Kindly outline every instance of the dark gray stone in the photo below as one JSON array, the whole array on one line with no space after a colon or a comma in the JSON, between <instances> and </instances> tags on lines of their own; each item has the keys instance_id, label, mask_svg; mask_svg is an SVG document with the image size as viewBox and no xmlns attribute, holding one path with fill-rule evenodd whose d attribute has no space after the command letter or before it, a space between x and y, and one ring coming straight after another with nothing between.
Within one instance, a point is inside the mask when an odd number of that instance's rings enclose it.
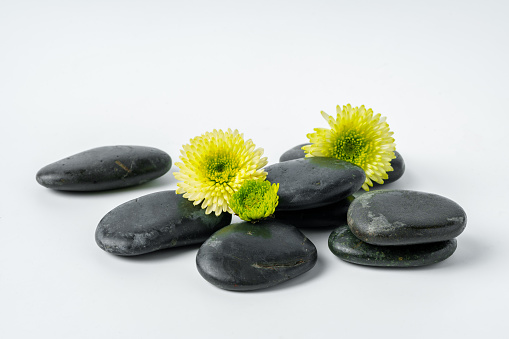
<instances>
[{"instance_id":1,"label":"dark gray stone","mask_svg":"<svg viewBox=\"0 0 509 339\"><path fill-rule=\"evenodd\" d=\"M396 158L391 160L391 166L393 167L393 171L387 172L389 178L384 180L384 184L392 183L400 178L404 174L405 170L405 163L403 158L398 151L394 151ZM279 160L281 162L297 159L305 157L305 153L302 149L303 146L310 145L310 143L306 143L295 146L282 154ZM381 185L373 181L373 187L379 187L383 185Z\"/></svg>"},{"instance_id":2,"label":"dark gray stone","mask_svg":"<svg viewBox=\"0 0 509 339\"><path fill-rule=\"evenodd\" d=\"M368 244L355 237L346 224L332 231L328 241L329 249L337 256L345 261L361 265L391 267L410 267L430 265L444 260L451 256L457 248L457 241L455 239L432 243L401 246L381 246Z\"/></svg>"},{"instance_id":3,"label":"dark gray stone","mask_svg":"<svg viewBox=\"0 0 509 339\"><path fill-rule=\"evenodd\" d=\"M387 172L388 177L389 178L384 180L384 184L379 184L375 182L373 182L373 187L375 188L379 187L383 187L383 185L391 183L399 179L404 174L405 170L405 163L403 158L399 152L395 151L394 152L396 158L392 159L391 162L391 166L393 167L393 171L391 171Z\"/></svg>"},{"instance_id":4,"label":"dark gray stone","mask_svg":"<svg viewBox=\"0 0 509 339\"><path fill-rule=\"evenodd\" d=\"M303 146L309 145L312 143L304 143L296 146L290 149L283 153L280 157L279 162L283 162L296 159L303 158L305 157L305 153L302 149Z\"/></svg>"},{"instance_id":5,"label":"dark gray stone","mask_svg":"<svg viewBox=\"0 0 509 339\"><path fill-rule=\"evenodd\" d=\"M276 220L289 224L296 227L310 228L321 227L337 227L346 224L347 217L346 219L348 209L354 198L352 195L336 203L316 208L290 211L276 211L275 216Z\"/></svg>"},{"instance_id":6,"label":"dark gray stone","mask_svg":"<svg viewBox=\"0 0 509 339\"><path fill-rule=\"evenodd\" d=\"M319 207L337 202L349 196L355 192L361 187L365 180L365 174L362 168L348 162L332 158L320 157L312 157L308 158L296 159L274 164L266 167L267 174L267 180L272 183L279 183L279 203L275 211L307 209Z\"/></svg>"},{"instance_id":7,"label":"dark gray stone","mask_svg":"<svg viewBox=\"0 0 509 339\"><path fill-rule=\"evenodd\" d=\"M106 146L88 150L71 156L48 165L39 170L36 176L38 183L45 187L57 190L74 191L97 191L121 188L141 184L159 177L166 173L171 167L172 162L170 157L167 153L155 148L140 146Z\"/></svg>"},{"instance_id":8,"label":"dark gray stone","mask_svg":"<svg viewBox=\"0 0 509 339\"><path fill-rule=\"evenodd\" d=\"M213 234L199 249L196 260L198 271L207 281L216 286L227 290L240 291L256 290L270 287L291 279L310 270L315 264L317 260L317 252L315 246L295 227L272 220L268 220L255 224L245 222L233 224L222 229Z\"/></svg>"},{"instance_id":9,"label":"dark gray stone","mask_svg":"<svg viewBox=\"0 0 509 339\"><path fill-rule=\"evenodd\" d=\"M353 201L349 208L347 216L349 227L354 235L365 242L376 245L408 245L412 244L436 242L452 239L462 233L466 225L467 219L465 211L454 201L438 195L429 193L403 190L379 190L362 194Z\"/></svg>"},{"instance_id":10,"label":"dark gray stone","mask_svg":"<svg viewBox=\"0 0 509 339\"><path fill-rule=\"evenodd\" d=\"M167 248L202 243L212 234L226 225L230 224L232 216L228 213L223 213L218 217L213 214L206 215L204 210L171 190L149 194L125 203L108 212L99 223L96 230L95 239L100 248L112 254L127 256L139 255Z\"/></svg>"}]
</instances>

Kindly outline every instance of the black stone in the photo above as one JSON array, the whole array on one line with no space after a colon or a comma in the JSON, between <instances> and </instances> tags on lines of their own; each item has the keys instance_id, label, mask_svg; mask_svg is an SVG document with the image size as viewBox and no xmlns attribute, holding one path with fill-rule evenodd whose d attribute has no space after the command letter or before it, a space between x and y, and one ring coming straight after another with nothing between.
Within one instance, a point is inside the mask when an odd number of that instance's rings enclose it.
<instances>
[{"instance_id":1,"label":"black stone","mask_svg":"<svg viewBox=\"0 0 509 339\"><path fill-rule=\"evenodd\" d=\"M430 265L444 260L451 256L457 248L457 241L455 239L432 243L401 246L381 246L368 244L355 237L346 224L334 230L331 234L328 241L329 249L337 256L345 261L361 265L391 267L410 267Z\"/></svg>"},{"instance_id":2,"label":"black stone","mask_svg":"<svg viewBox=\"0 0 509 339\"><path fill-rule=\"evenodd\" d=\"M303 158L305 157L305 153L302 149L303 146L309 145L312 143L303 143L292 148L283 153L280 157L279 162L283 162L296 159Z\"/></svg>"},{"instance_id":3,"label":"black stone","mask_svg":"<svg viewBox=\"0 0 509 339\"><path fill-rule=\"evenodd\" d=\"M309 157L311 158L296 159L278 163L268 166L264 169L268 172L267 180L272 183L279 183L279 202L276 211L306 209L319 207L337 202L347 197L355 192L361 187L365 180L365 174L362 168L348 162L332 158L320 157Z\"/></svg>"},{"instance_id":4,"label":"black stone","mask_svg":"<svg viewBox=\"0 0 509 339\"><path fill-rule=\"evenodd\" d=\"M213 234L199 249L196 260L198 271L207 281L216 286L227 290L240 291L256 290L270 287L291 279L310 270L315 264L317 260L317 252L315 246L295 227L272 220L268 220L255 224L245 222L233 224L222 229Z\"/></svg>"},{"instance_id":5,"label":"black stone","mask_svg":"<svg viewBox=\"0 0 509 339\"><path fill-rule=\"evenodd\" d=\"M376 245L406 245L422 243L437 242L452 239L462 233L466 225L467 218L464 210L454 201L438 195L429 193L403 190L379 190L362 194L353 201L349 208L347 216L348 224L353 234L365 242Z\"/></svg>"},{"instance_id":6,"label":"black stone","mask_svg":"<svg viewBox=\"0 0 509 339\"><path fill-rule=\"evenodd\" d=\"M396 158L392 159L391 162L391 166L393 167L393 171L391 171L387 172L388 178L389 179L384 179L384 184L379 184L373 181L373 186L374 188L379 187L383 187L383 185L388 184L394 182L400 178L401 178L405 171L405 163L403 158L399 152L395 151L394 152Z\"/></svg>"},{"instance_id":7,"label":"black stone","mask_svg":"<svg viewBox=\"0 0 509 339\"><path fill-rule=\"evenodd\" d=\"M391 160L391 166L393 167L393 171L387 172L389 178L384 180L384 184L392 183L400 178L404 174L405 170L405 163L403 158L398 151L394 151L396 158ZM309 145L312 143L305 143L296 146L283 153L278 161L283 162L295 159L304 158L306 153L302 149L303 146ZM379 187L383 185L381 185L373 181L373 187Z\"/></svg>"},{"instance_id":8,"label":"black stone","mask_svg":"<svg viewBox=\"0 0 509 339\"><path fill-rule=\"evenodd\" d=\"M95 239L100 248L112 254L127 256L139 255L167 248L202 243L212 234L226 225L230 224L232 216L228 213L223 213L217 217L213 214L206 215L204 210L171 190L149 194L125 203L108 212L99 223L96 230Z\"/></svg>"},{"instance_id":9,"label":"black stone","mask_svg":"<svg viewBox=\"0 0 509 339\"><path fill-rule=\"evenodd\" d=\"M167 153L155 148L140 146L106 146L88 150L71 156L48 165L39 170L36 176L38 183L45 187L57 190L74 191L97 191L121 188L141 184L159 177L166 173L171 167L172 162L170 157Z\"/></svg>"},{"instance_id":10,"label":"black stone","mask_svg":"<svg viewBox=\"0 0 509 339\"><path fill-rule=\"evenodd\" d=\"M350 205L354 199L353 195L346 198L336 203L316 208L290 211L276 211L275 216L276 220L289 224L296 227L310 228L321 227L337 227L346 224L347 217L347 212Z\"/></svg>"}]
</instances>

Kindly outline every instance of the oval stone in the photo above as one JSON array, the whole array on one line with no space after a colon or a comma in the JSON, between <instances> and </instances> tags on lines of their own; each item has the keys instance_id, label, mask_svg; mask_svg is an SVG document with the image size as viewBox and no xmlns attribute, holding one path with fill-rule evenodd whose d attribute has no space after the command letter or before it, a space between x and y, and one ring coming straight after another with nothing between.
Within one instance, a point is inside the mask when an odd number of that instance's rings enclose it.
<instances>
[{"instance_id":1,"label":"oval stone","mask_svg":"<svg viewBox=\"0 0 509 339\"><path fill-rule=\"evenodd\" d=\"M394 151L396 158L391 160L391 166L393 167L393 171L387 172L389 178L384 180L384 184L392 183L400 178L404 174L405 170L405 163L403 158L398 151ZM310 143L303 143L292 148L283 153L278 161L282 162L305 157L305 153L302 149L303 146L310 145ZM383 185L381 185L373 181L373 187L379 187Z\"/></svg>"},{"instance_id":2,"label":"oval stone","mask_svg":"<svg viewBox=\"0 0 509 339\"><path fill-rule=\"evenodd\" d=\"M205 210L171 190L154 193L126 202L107 213L98 224L95 235L96 242L101 249L113 254L125 256L133 256L168 248L194 244L201 244L214 232L231 223L232 214L224 213L217 217L213 214L205 214Z\"/></svg>"},{"instance_id":3,"label":"oval stone","mask_svg":"<svg viewBox=\"0 0 509 339\"><path fill-rule=\"evenodd\" d=\"M467 221L466 213L458 204L447 198L434 194L416 191L400 190L379 190L362 194L353 201L349 208L347 216L348 224L353 234L358 238L368 243L378 245L405 245L435 242L453 239L463 232Z\"/></svg>"},{"instance_id":4,"label":"oval stone","mask_svg":"<svg viewBox=\"0 0 509 339\"><path fill-rule=\"evenodd\" d=\"M305 156L305 151L301 148L304 146L312 144L310 143L304 143L296 146L290 149L283 153L280 157L279 162L282 162L297 159L306 157Z\"/></svg>"},{"instance_id":5,"label":"oval stone","mask_svg":"<svg viewBox=\"0 0 509 339\"><path fill-rule=\"evenodd\" d=\"M38 183L45 187L57 190L74 191L97 191L114 189L132 186L144 183L159 177L170 170L172 162L170 156L166 153L156 148L141 146L106 146L88 150L71 156L48 165L39 170L36 176Z\"/></svg>"},{"instance_id":6,"label":"oval stone","mask_svg":"<svg viewBox=\"0 0 509 339\"><path fill-rule=\"evenodd\" d=\"M295 227L272 220L268 220L255 224L244 222L230 225L214 233L199 249L196 260L198 271L208 282L222 289L238 291L258 290L276 285L309 271L315 264L317 260L317 251L313 243L308 239Z\"/></svg>"},{"instance_id":7,"label":"oval stone","mask_svg":"<svg viewBox=\"0 0 509 339\"><path fill-rule=\"evenodd\" d=\"M332 204L310 209L287 211L275 211L275 218L280 221L296 227L310 228L321 227L337 227L346 224L346 217L349 206L354 199L352 195L340 201Z\"/></svg>"},{"instance_id":8,"label":"oval stone","mask_svg":"<svg viewBox=\"0 0 509 339\"><path fill-rule=\"evenodd\" d=\"M274 164L266 167L267 175L267 180L272 183L279 183L279 201L276 211L306 209L319 207L337 202L349 196L355 192L361 187L365 180L365 174L362 168L348 162L332 158L320 157L311 157L307 158L296 159Z\"/></svg>"},{"instance_id":9,"label":"oval stone","mask_svg":"<svg viewBox=\"0 0 509 339\"><path fill-rule=\"evenodd\" d=\"M412 267L430 265L445 260L453 254L457 247L457 241L455 239L432 243L401 246L384 246L372 245L364 242L355 237L346 224L334 230L329 237L328 243L329 247L333 254L345 261L361 265L391 267Z\"/></svg>"}]
</instances>

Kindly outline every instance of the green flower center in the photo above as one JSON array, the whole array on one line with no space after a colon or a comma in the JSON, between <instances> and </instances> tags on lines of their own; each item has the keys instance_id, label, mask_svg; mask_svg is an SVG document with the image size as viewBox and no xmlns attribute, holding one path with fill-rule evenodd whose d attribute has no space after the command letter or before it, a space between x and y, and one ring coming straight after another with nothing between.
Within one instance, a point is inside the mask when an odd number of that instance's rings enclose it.
<instances>
[{"instance_id":1,"label":"green flower center","mask_svg":"<svg viewBox=\"0 0 509 339\"><path fill-rule=\"evenodd\" d=\"M365 162L369 147L370 143L364 136L360 134L356 131L348 131L343 134L338 136L333 145L332 150L332 157L344 160L355 164L361 166Z\"/></svg>"},{"instance_id":2,"label":"green flower center","mask_svg":"<svg viewBox=\"0 0 509 339\"><path fill-rule=\"evenodd\" d=\"M222 183L229 182L237 174L238 170L238 166L236 162L227 154L217 154L208 158L205 162L205 175L208 179L217 183Z\"/></svg>"}]
</instances>

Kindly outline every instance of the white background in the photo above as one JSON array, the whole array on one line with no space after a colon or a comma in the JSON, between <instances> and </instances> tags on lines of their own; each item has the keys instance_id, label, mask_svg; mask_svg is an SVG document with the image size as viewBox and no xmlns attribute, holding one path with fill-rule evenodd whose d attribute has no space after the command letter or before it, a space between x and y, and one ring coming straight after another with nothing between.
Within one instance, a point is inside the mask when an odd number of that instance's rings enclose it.
<instances>
[{"instance_id":1,"label":"white background","mask_svg":"<svg viewBox=\"0 0 509 339\"><path fill-rule=\"evenodd\" d=\"M0 136L1 140L0 251L0 337L7 338L451 338L501 337L507 334L509 230L507 220L507 145L509 56L508 1L44 1L0 0ZM403 178L386 188L421 190L446 196L464 206L469 221L453 256L440 264L414 269L385 269L351 265L340 260L327 249L328 230L303 230L319 249L318 263L310 272L277 287L252 293L227 292L213 286L203 280L195 268L196 245L133 258L116 257L100 250L93 239L96 226L105 213L123 202L153 192L176 188L176 181L171 173L143 186L100 193L58 193L38 185L34 175L44 165L87 149L107 145L146 145L166 150L176 162L180 147L195 136L216 128L237 128L264 150L273 164L284 151L304 141L314 127L327 127L319 112L334 113L337 103L367 106L386 116L408 168Z\"/></svg>"}]
</instances>

